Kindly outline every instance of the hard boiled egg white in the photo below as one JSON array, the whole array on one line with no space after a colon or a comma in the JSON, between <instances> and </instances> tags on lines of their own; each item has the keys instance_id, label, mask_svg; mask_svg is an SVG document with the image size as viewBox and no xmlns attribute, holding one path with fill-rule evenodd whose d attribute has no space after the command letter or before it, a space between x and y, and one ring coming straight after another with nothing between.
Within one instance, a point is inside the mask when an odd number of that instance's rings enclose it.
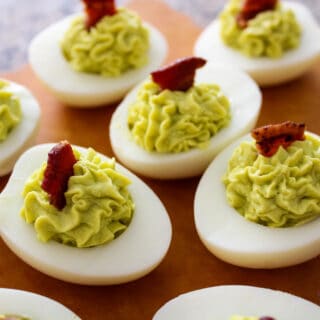
<instances>
[{"instance_id":1,"label":"hard boiled egg white","mask_svg":"<svg viewBox=\"0 0 320 320\"><path fill-rule=\"evenodd\" d=\"M229 320L232 315L252 316L259 317L268 316L278 320L287 320L316 319L320 319L320 307L308 301L294 295L279 291L251 286L229 285L225 286L219 286L202 289L183 294L168 302L160 308L153 318L153 320L169 320L173 319L194 320L211 320L215 319L224 320Z\"/></svg>"},{"instance_id":2,"label":"hard boiled egg white","mask_svg":"<svg viewBox=\"0 0 320 320\"><path fill-rule=\"evenodd\" d=\"M21 195L26 179L47 160L47 156L54 144L42 144L34 147L25 152L18 161L7 185L0 197L0 230L2 238L6 243L19 257L39 271L56 278L67 281L82 284L99 285L116 284L130 281L141 277L153 270L163 259L168 249L171 239L171 224L166 211L160 200L147 185L134 175L120 165L116 165L116 169L125 174L132 182L129 189L136 206L133 218L127 230L113 241L107 244L91 248L81 249L67 246L53 241L43 243L37 240L33 225L28 224L20 217L19 212L23 205L23 199ZM76 147L81 153L86 150L80 147Z\"/></svg>"},{"instance_id":3,"label":"hard boiled egg white","mask_svg":"<svg viewBox=\"0 0 320 320\"><path fill-rule=\"evenodd\" d=\"M228 162L235 148L243 141L252 139L248 134L231 145L217 156L207 169L201 179L196 192L194 204L194 215L196 228L199 236L205 246L210 251L219 258L232 264L244 267L255 268L273 268L284 267L301 263L314 257L320 254L320 218L301 226L286 228L274 228L263 226L247 220L228 204L226 198L225 187L222 181L222 177L227 170Z\"/></svg>"},{"instance_id":4,"label":"hard boiled egg white","mask_svg":"<svg viewBox=\"0 0 320 320\"><path fill-rule=\"evenodd\" d=\"M41 319L46 320L80 320L80 318L70 310L65 307L59 303L53 300L35 293L19 290L0 288L0 314L13 314L15 315L24 316L33 320Z\"/></svg>"},{"instance_id":5,"label":"hard boiled egg white","mask_svg":"<svg viewBox=\"0 0 320 320\"><path fill-rule=\"evenodd\" d=\"M207 63L204 67L198 70L195 79L195 83L211 83L219 85L224 95L230 100L231 120L228 126L219 131L210 141L208 147L204 149L193 149L187 152L174 154L149 153L135 143L132 138L128 128L127 121L128 108L135 100L139 86L129 93L116 110L113 115L110 125L110 139L113 150L120 161L135 172L149 177L161 179L167 179L182 178L194 176L201 174L216 154L232 141L236 138L251 130L254 126L258 117L261 105L261 93L255 82L248 76L244 73L233 68L221 67L214 64Z\"/></svg>"},{"instance_id":6,"label":"hard boiled egg white","mask_svg":"<svg viewBox=\"0 0 320 320\"><path fill-rule=\"evenodd\" d=\"M20 100L22 115L21 122L12 130L4 141L0 143L0 176L8 174L12 169L17 159L23 151L30 147L34 141L35 137L37 133L40 119L40 108L38 103L28 89L18 84L4 79L0 80L9 84L5 88L6 91L12 92L14 96L18 97Z\"/></svg>"},{"instance_id":7,"label":"hard boiled egg white","mask_svg":"<svg viewBox=\"0 0 320 320\"><path fill-rule=\"evenodd\" d=\"M316 39L320 39L320 28L309 10L303 4L282 1L284 8L293 10L302 29L302 33L301 42L298 48L286 52L281 58L273 59L265 57L255 58L246 57L240 52L225 45L220 38L220 25L218 19L213 21L201 34L195 44L194 50L195 54L209 60L228 65L234 65L249 73L255 79L259 85L264 86L279 84L293 79L301 75L311 67L316 61L320 59L320 42Z\"/></svg>"},{"instance_id":8,"label":"hard boiled egg white","mask_svg":"<svg viewBox=\"0 0 320 320\"><path fill-rule=\"evenodd\" d=\"M125 94L130 89L137 83L146 77L152 71L157 68L163 63L167 53L167 42L161 33L155 28L149 24L144 23L145 27L149 30L150 40L150 44L149 61L147 65L141 68L129 71L118 77L105 77L98 75L74 71L62 54L60 47L60 42L64 34L70 25L72 20L78 15L72 15L50 26L44 30L33 39L29 47L29 61L34 72L47 88L62 102L67 105L77 107L93 107L105 105L120 100Z\"/></svg>"}]
</instances>

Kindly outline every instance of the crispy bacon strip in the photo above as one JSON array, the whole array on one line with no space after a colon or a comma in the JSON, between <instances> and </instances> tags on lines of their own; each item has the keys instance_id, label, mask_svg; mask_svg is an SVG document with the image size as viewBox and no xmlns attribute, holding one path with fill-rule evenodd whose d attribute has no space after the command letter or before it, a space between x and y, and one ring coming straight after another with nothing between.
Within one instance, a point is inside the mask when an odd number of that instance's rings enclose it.
<instances>
[{"instance_id":1,"label":"crispy bacon strip","mask_svg":"<svg viewBox=\"0 0 320 320\"><path fill-rule=\"evenodd\" d=\"M66 204L66 200L64 194L68 187L68 182L70 177L74 174L73 170L73 166L77 161L73 153L71 145L66 141L62 141L53 147L49 152L48 157L47 166L44 173L44 178L42 182L41 186L49 195L50 200L50 204L54 205L58 210L62 210Z\"/></svg>"},{"instance_id":2,"label":"crispy bacon strip","mask_svg":"<svg viewBox=\"0 0 320 320\"><path fill-rule=\"evenodd\" d=\"M86 27L88 30L92 27L96 25L97 22L107 15L114 15L116 12L115 0L83 0L84 4L85 4L86 20Z\"/></svg>"},{"instance_id":3,"label":"crispy bacon strip","mask_svg":"<svg viewBox=\"0 0 320 320\"><path fill-rule=\"evenodd\" d=\"M252 137L256 140L256 146L259 153L267 157L271 157L274 153L275 154L280 146L286 148L291 145L294 141L299 140L304 140L305 138L304 134L305 128L305 123L298 123L290 121L287 121L279 124L269 125L264 126L254 129L251 133Z\"/></svg>"},{"instance_id":4,"label":"crispy bacon strip","mask_svg":"<svg viewBox=\"0 0 320 320\"><path fill-rule=\"evenodd\" d=\"M156 71L151 73L151 76L154 82L158 84L162 90L168 89L173 91L174 90L186 91L193 85L194 81L195 73L196 69L201 67L206 64L206 60L198 57L189 57L187 58L180 59L169 65Z\"/></svg>"},{"instance_id":5,"label":"crispy bacon strip","mask_svg":"<svg viewBox=\"0 0 320 320\"><path fill-rule=\"evenodd\" d=\"M274 10L276 6L277 2L277 0L246 0L241 10L237 16L236 18L238 26L243 29L247 27L248 23L249 20L254 18L258 13L269 10Z\"/></svg>"}]
</instances>

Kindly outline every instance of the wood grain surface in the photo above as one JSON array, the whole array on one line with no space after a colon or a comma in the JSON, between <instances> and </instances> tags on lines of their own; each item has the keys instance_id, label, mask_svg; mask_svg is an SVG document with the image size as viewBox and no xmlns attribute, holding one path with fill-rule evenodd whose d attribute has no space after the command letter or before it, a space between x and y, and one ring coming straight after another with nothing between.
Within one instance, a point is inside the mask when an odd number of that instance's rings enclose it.
<instances>
[{"instance_id":1,"label":"wood grain surface","mask_svg":"<svg viewBox=\"0 0 320 320\"><path fill-rule=\"evenodd\" d=\"M173 225L173 238L168 254L158 268L143 278L130 283L114 286L84 286L67 283L49 277L28 266L16 256L0 240L0 287L16 288L35 292L57 300L71 309L83 319L102 320L120 320L125 319L136 320L151 319L157 309L170 299L189 291L216 285L229 284L253 285L286 291L310 300L320 305L320 257L293 267L270 270L252 270L238 267L222 262L206 250L197 236L193 219L193 199L199 178L172 181L160 181L149 179L143 179L158 195L166 206ZM38 99L42 108L41 126L36 143L58 141L66 138L72 143L95 149L109 156L113 156L108 135L109 120L116 105L90 110L83 110L67 108L60 104L38 81L28 66L19 71L5 76L28 87ZM287 120L305 121L309 130L320 134L320 62L315 67L302 77L285 85L263 90L263 107L258 121L259 125ZM135 0L128 6L137 10L143 17L161 30L169 41L170 50L167 62L182 56L191 55L194 42L201 30L188 18L168 7L158 0L151 1ZM0 191L4 186L8 177L0 178Z\"/></svg>"}]
</instances>

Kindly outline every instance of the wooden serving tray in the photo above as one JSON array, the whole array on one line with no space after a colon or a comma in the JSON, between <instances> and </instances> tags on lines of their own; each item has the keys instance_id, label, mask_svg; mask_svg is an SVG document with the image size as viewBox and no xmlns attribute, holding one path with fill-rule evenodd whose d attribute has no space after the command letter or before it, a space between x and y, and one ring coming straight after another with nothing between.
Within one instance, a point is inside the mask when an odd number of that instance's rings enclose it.
<instances>
[{"instance_id":1,"label":"wooden serving tray","mask_svg":"<svg viewBox=\"0 0 320 320\"><path fill-rule=\"evenodd\" d=\"M0 239L0 287L23 289L44 295L59 301L71 309L83 319L102 320L116 320L127 319L134 320L151 319L154 314L164 303L182 293L206 287L227 284L238 284L259 286L282 290L300 296L320 305L320 257L293 267L269 270L253 270L238 267L222 262L206 250L198 238L194 225L193 214L193 200L199 178L172 181L160 181L149 179L143 179L159 196L168 210L173 226L173 238L168 254L158 268L143 278L130 283L114 286L84 286L67 283L49 277L28 266L10 251ZM36 143L53 142L68 139L71 143L93 148L109 156L113 156L108 135L109 120L116 105L96 109L84 110L67 108L60 104L49 92L45 90L35 77L30 68L26 66L22 70L4 76L28 87L38 99L42 108L42 115L40 131ZM306 122L308 130L320 134L320 62L313 69L297 80L278 87L263 89L263 107L259 118L258 125L289 120ZM142 17L160 29L169 40L170 50L167 62L180 57L192 55L193 44L201 30L188 18L166 6L159 0L148 1L134 0L128 6L139 12ZM0 178L0 191L4 187L9 176Z\"/></svg>"}]
</instances>

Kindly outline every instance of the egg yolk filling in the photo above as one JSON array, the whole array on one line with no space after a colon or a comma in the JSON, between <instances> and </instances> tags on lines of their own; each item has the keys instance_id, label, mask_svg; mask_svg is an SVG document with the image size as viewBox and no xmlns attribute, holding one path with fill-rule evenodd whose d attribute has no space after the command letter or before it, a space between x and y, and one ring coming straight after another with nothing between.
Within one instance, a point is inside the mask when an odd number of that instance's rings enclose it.
<instances>
[{"instance_id":1,"label":"egg yolk filling","mask_svg":"<svg viewBox=\"0 0 320 320\"><path fill-rule=\"evenodd\" d=\"M4 81L0 80L0 143L4 141L8 136L15 126L19 124L22 118L22 113L21 109L20 100L10 91L9 84Z\"/></svg>"},{"instance_id":2,"label":"egg yolk filling","mask_svg":"<svg viewBox=\"0 0 320 320\"><path fill-rule=\"evenodd\" d=\"M149 152L168 153L175 153L184 152L194 148L204 148L208 146L210 138L214 136L218 131L229 124L231 117L229 100L221 91L219 86L210 84L201 84L192 86L186 91L181 91L161 90L159 86L152 81L148 81L143 84L138 92L136 100L129 108L127 123L133 139L137 144Z\"/></svg>"},{"instance_id":3,"label":"egg yolk filling","mask_svg":"<svg viewBox=\"0 0 320 320\"><path fill-rule=\"evenodd\" d=\"M85 17L79 17L74 20L62 39L61 44L62 53L73 69L77 71L103 75L101 76L114 77L119 76L125 72L134 69L139 68L147 64L148 60L149 44L149 34L147 29L143 26L140 18L134 13L124 8L118 8L116 14L103 17L96 25L88 30L86 27Z\"/></svg>"},{"instance_id":4,"label":"egg yolk filling","mask_svg":"<svg viewBox=\"0 0 320 320\"><path fill-rule=\"evenodd\" d=\"M115 170L115 160L103 161L93 149L88 149L86 154L79 153L77 150L73 150L78 161L74 165L74 175L69 178L67 191L65 192L66 206L61 210L56 209L50 202L49 195L40 187L43 180L46 163L38 170L33 173L26 182L23 192L24 205L20 213L27 223L33 223L39 240L43 242L54 240L69 245L79 247L91 247L103 244L111 241L125 231L129 225L133 216L135 206L128 190L129 179Z\"/></svg>"},{"instance_id":5,"label":"egg yolk filling","mask_svg":"<svg viewBox=\"0 0 320 320\"><path fill-rule=\"evenodd\" d=\"M275 318L267 316L260 317L250 316L245 316L235 315L231 317L230 320L276 320Z\"/></svg>"},{"instance_id":6,"label":"egg yolk filling","mask_svg":"<svg viewBox=\"0 0 320 320\"><path fill-rule=\"evenodd\" d=\"M0 315L0 320L30 320L32 319L23 316L15 315Z\"/></svg>"},{"instance_id":7,"label":"egg yolk filling","mask_svg":"<svg viewBox=\"0 0 320 320\"><path fill-rule=\"evenodd\" d=\"M258 153L254 142L243 142L234 152L228 164L227 171L223 177L223 181L225 185L227 202L248 220L270 227L290 227L304 224L320 216L320 140L306 133L304 141L295 141L287 148L279 147L278 151L271 157L266 157Z\"/></svg>"},{"instance_id":8,"label":"egg yolk filling","mask_svg":"<svg viewBox=\"0 0 320 320\"><path fill-rule=\"evenodd\" d=\"M259 320L259 317L251 316L247 316L233 315L235 316L231 316L230 320Z\"/></svg>"},{"instance_id":9,"label":"egg yolk filling","mask_svg":"<svg viewBox=\"0 0 320 320\"><path fill-rule=\"evenodd\" d=\"M231 0L226 6L220 15L220 34L223 41L226 45L238 50L245 55L251 57L262 57L279 58L287 51L295 48L299 46L301 37L301 28L292 10L284 10L279 2L274 10L269 10L258 13L255 17L249 20L246 28L240 28L237 22L237 17L243 4L243 0Z\"/></svg>"}]
</instances>

